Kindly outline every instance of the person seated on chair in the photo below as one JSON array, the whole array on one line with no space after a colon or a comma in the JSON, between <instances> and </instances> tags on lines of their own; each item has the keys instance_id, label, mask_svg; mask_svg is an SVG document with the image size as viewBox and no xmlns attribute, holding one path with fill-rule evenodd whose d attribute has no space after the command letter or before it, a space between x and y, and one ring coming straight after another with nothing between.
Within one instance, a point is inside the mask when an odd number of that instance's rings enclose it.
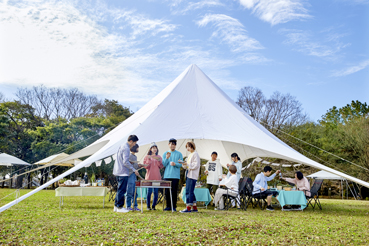
<instances>
[{"instance_id":1,"label":"person seated on chair","mask_svg":"<svg viewBox=\"0 0 369 246\"><path fill-rule=\"evenodd\" d=\"M222 167L220 163L219 159L217 159L217 152L212 152L211 156L211 160L208 161L205 166L205 175L207 175L207 181L206 188L208 188L210 193L216 194L215 193L218 188L219 184L220 183L218 182L222 180ZM211 192L211 188L212 188L212 192Z\"/></svg>"},{"instance_id":2,"label":"person seated on chair","mask_svg":"<svg viewBox=\"0 0 369 246\"><path fill-rule=\"evenodd\" d=\"M280 171L281 170L277 170L272 176L271 174L273 169L269 166L264 166L264 171L257 175L253 183L253 190L252 195L260 193L261 196L266 196L267 198L267 203L268 205L266 209L270 211L274 211L274 210L271 205L271 201L272 197L273 196L277 197L279 192L267 190L268 186L267 182L272 180Z\"/></svg>"},{"instance_id":3,"label":"person seated on chair","mask_svg":"<svg viewBox=\"0 0 369 246\"><path fill-rule=\"evenodd\" d=\"M160 169L164 168L161 156L157 153L159 153L158 147L154 141L150 146L148 153L144 159L143 163L146 164L145 169L147 169L147 174L146 172L145 180L161 180L162 178L161 179ZM158 194L159 188L148 188L147 199L147 210L151 210L150 203L152 193L154 193L154 197L152 205L152 210L156 210L155 207L157 203L158 198Z\"/></svg>"},{"instance_id":4,"label":"person seated on chair","mask_svg":"<svg viewBox=\"0 0 369 246\"><path fill-rule=\"evenodd\" d=\"M230 177L226 178L225 179L224 184L219 185L222 186L220 187L225 186L227 189L218 188L215 193L214 200L215 210L223 210L224 208L224 200L223 195L228 193L229 195L237 197L238 193L238 189L237 172L237 168L234 164L229 167Z\"/></svg>"},{"instance_id":5,"label":"person seated on chair","mask_svg":"<svg viewBox=\"0 0 369 246\"><path fill-rule=\"evenodd\" d=\"M292 183L296 185L297 189L304 192L306 196L310 197L310 184L308 180L302 173L303 172L298 171L295 173L295 177L294 179L290 178L286 178L282 177L280 178L290 183Z\"/></svg>"}]
</instances>

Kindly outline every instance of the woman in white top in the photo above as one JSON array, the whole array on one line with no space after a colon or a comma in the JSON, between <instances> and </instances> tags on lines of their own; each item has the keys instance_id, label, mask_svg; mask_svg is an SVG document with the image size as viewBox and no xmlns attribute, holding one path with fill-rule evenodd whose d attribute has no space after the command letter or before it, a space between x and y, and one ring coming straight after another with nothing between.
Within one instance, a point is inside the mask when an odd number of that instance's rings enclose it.
<instances>
[{"instance_id":1,"label":"woman in white top","mask_svg":"<svg viewBox=\"0 0 369 246\"><path fill-rule=\"evenodd\" d=\"M190 153L188 157L186 162L182 164L182 167L187 170L186 173L186 205L187 203L186 209L180 211L181 213L198 212L196 204L196 198L194 194L195 187L197 180L199 176L200 166L201 163L199 155L195 150L196 148L195 144L192 142L187 142L186 147L187 149ZM191 207L192 205L192 209L191 211Z\"/></svg>"},{"instance_id":2,"label":"woman in white top","mask_svg":"<svg viewBox=\"0 0 369 246\"><path fill-rule=\"evenodd\" d=\"M227 164L227 168L230 169L228 168L232 165L235 165L237 169L236 176L237 174L237 181L239 181L241 177L242 165L241 159L239 157L237 153L232 153L231 158L233 162L231 163L233 164ZM231 174L228 170L227 176L228 179L231 175Z\"/></svg>"}]
</instances>

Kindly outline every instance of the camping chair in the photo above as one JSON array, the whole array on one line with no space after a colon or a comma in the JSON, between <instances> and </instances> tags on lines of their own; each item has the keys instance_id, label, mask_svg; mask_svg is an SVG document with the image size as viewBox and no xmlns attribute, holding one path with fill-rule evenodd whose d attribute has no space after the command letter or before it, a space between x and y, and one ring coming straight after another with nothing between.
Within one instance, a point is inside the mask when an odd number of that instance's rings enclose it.
<instances>
[{"instance_id":1,"label":"camping chair","mask_svg":"<svg viewBox=\"0 0 369 246\"><path fill-rule=\"evenodd\" d=\"M228 192L229 190L228 188L224 188L227 190L227 194L223 194L224 204L224 209L227 210L232 207L232 203L233 201L241 207L239 208L246 210L245 205L245 198L246 180L245 178L241 178L239 182L239 186L238 193L237 195L233 195Z\"/></svg>"},{"instance_id":2,"label":"camping chair","mask_svg":"<svg viewBox=\"0 0 369 246\"><path fill-rule=\"evenodd\" d=\"M158 191L158 197L157 204L161 203L162 201L163 203L164 195L164 189L163 188L159 188Z\"/></svg>"},{"instance_id":3,"label":"camping chair","mask_svg":"<svg viewBox=\"0 0 369 246\"><path fill-rule=\"evenodd\" d=\"M316 204L322 211L322 207L321 204L319 200L319 192L321 188L323 182L324 181L320 179L316 179L315 178L314 183L310 191L310 196L307 196L305 192L305 195L308 202L306 207L307 209L310 204L313 209L315 209ZM314 203L314 204L312 203L313 201Z\"/></svg>"},{"instance_id":4,"label":"camping chair","mask_svg":"<svg viewBox=\"0 0 369 246\"><path fill-rule=\"evenodd\" d=\"M109 194L109 200L108 200L109 202L114 200L117 192L118 187L118 183L115 176L113 175L112 175L108 176L108 177L110 189Z\"/></svg>"},{"instance_id":5,"label":"camping chair","mask_svg":"<svg viewBox=\"0 0 369 246\"><path fill-rule=\"evenodd\" d=\"M261 210L265 209L267 204L266 200L267 196L265 194L261 194L260 191L262 190L257 190L258 193L253 194L253 181L251 178L247 178L246 185L246 195L247 199L245 204L247 207L250 202L252 206L254 209L257 205L258 206L262 209Z\"/></svg>"}]
</instances>

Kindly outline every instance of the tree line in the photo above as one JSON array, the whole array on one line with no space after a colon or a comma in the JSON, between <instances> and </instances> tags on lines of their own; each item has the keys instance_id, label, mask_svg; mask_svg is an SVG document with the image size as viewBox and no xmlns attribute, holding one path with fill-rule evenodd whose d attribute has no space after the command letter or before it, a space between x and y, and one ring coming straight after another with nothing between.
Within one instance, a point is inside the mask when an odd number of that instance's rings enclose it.
<instances>
[{"instance_id":1,"label":"tree line","mask_svg":"<svg viewBox=\"0 0 369 246\"><path fill-rule=\"evenodd\" d=\"M117 125L133 114L130 109L120 104L115 100L100 100L97 96L86 94L75 88L70 89L50 88L43 86L39 86L31 88L18 88L16 95L16 100L10 101L0 92L0 152L8 153L28 162L32 163L62 151L69 154L84 148L111 130ZM359 178L369 182L369 108L366 102L354 101L341 108L333 106L316 122L311 121L308 117L298 99L292 95L275 92L268 98L264 95L260 89L248 86L241 89L236 102L246 113L262 124L270 131L293 148L312 159L318 162ZM65 167L55 169L55 174L63 172Z\"/></svg>"},{"instance_id":2,"label":"tree line","mask_svg":"<svg viewBox=\"0 0 369 246\"><path fill-rule=\"evenodd\" d=\"M99 100L95 95L88 95L75 88L71 89L47 88L44 86L38 86L31 89L23 88L19 88L16 93L16 100L11 101L5 99L4 95L0 93L0 151L17 157L29 163L34 163L49 156L62 152L69 154L73 153L89 145L111 130L117 125L133 114L129 108L122 105L115 100ZM59 167L54 170L54 175L64 172L67 167ZM4 175L6 170L5 167L1 167L0 172Z\"/></svg>"}]
</instances>

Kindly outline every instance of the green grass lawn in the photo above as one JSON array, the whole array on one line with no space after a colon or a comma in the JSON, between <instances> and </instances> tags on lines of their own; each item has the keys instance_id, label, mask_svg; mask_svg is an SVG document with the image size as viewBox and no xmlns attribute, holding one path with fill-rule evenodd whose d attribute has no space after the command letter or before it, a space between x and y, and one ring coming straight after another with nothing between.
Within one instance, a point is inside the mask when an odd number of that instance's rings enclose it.
<instances>
[{"instance_id":1,"label":"green grass lawn","mask_svg":"<svg viewBox=\"0 0 369 246\"><path fill-rule=\"evenodd\" d=\"M369 201L335 200L321 200L323 210L309 208L304 211L282 211L278 208L273 212L249 208L245 211L239 211L235 209L228 211L214 211L212 207L201 209L199 213L187 214L163 212L161 204L157 206L160 210L154 211L146 211L142 214L137 212L123 213L113 213L113 202L106 202L104 210L102 206L102 197L66 197L63 208L59 210L59 197L55 197L55 190L45 190L34 195L0 214L0 245L38 245L42 244L73 245L166 245L170 244L181 245L224 245L228 244L253 245L369 245ZM0 199L15 190L0 189ZM0 207L14 199L13 195L0 201ZM180 201L178 209L184 209L184 204ZM21 195L30 191L22 190Z\"/></svg>"}]
</instances>

